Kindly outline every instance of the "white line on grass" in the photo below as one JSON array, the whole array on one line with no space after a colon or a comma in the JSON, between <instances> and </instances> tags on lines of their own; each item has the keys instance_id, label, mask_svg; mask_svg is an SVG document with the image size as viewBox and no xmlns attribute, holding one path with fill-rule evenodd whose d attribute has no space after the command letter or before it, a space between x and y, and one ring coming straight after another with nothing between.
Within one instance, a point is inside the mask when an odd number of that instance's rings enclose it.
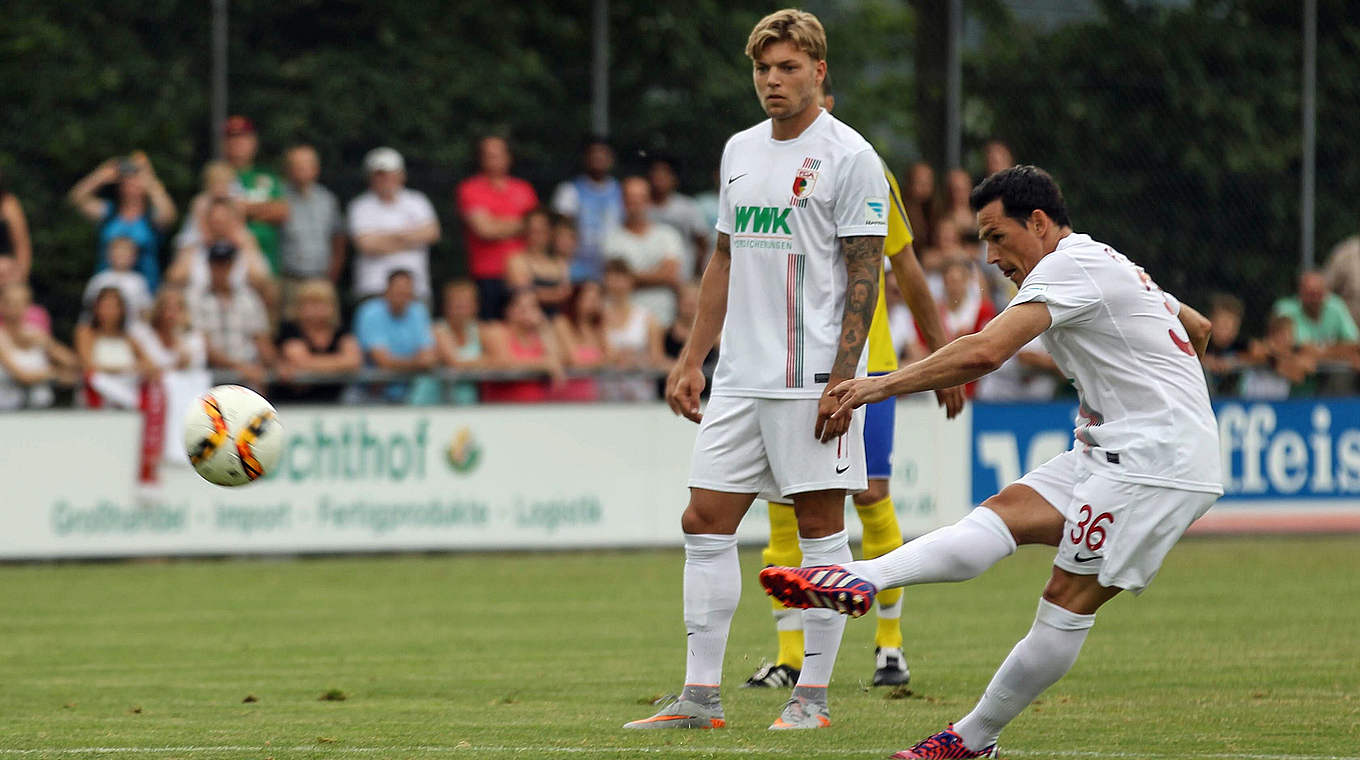
<instances>
[{"instance_id":1,"label":"white line on grass","mask_svg":"<svg viewBox=\"0 0 1360 760\"><path fill-rule=\"evenodd\" d=\"M271 753L320 752L335 755L367 755L385 753L457 754L472 753L515 754L529 753L583 755L675 755L698 754L739 756L780 752L774 748L684 746L648 747L566 747L479 745L464 744L393 747L346 746L342 744L320 743L287 747L280 746L242 745L134 747L0 748L0 756L81 756L234 752L267 752ZM1170 754L1138 752L1063 750L1003 750L1005 754L1015 756L1089 758L1093 760L1125 758L1195 758L1206 760L1360 760L1357 756L1302 754L1251 754L1222 752ZM815 754L843 756L860 755L881 757L893 749L841 749L821 749Z\"/></svg>"}]
</instances>

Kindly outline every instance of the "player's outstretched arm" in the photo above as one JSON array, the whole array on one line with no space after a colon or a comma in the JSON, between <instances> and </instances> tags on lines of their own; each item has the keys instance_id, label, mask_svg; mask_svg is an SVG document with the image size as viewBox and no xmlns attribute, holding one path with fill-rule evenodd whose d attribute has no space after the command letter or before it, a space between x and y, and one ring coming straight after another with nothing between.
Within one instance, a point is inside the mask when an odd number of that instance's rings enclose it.
<instances>
[{"instance_id":1,"label":"player's outstretched arm","mask_svg":"<svg viewBox=\"0 0 1360 760\"><path fill-rule=\"evenodd\" d=\"M706 382L701 369L703 362L718 340L726 316L731 260L730 235L719 232L714 251L700 282L698 309L690 335L667 379L666 400L673 412L695 422L702 420L699 410L700 395Z\"/></svg>"},{"instance_id":2,"label":"player's outstretched arm","mask_svg":"<svg viewBox=\"0 0 1360 760\"><path fill-rule=\"evenodd\" d=\"M936 303L930 291L926 277L912 246L909 242L890 257L893 273L916 325L930 351L937 351L946 344L946 336ZM946 408L947 418L952 419L962 411L965 401L964 389L961 385L936 391L938 402Z\"/></svg>"},{"instance_id":3,"label":"player's outstretched arm","mask_svg":"<svg viewBox=\"0 0 1360 760\"><path fill-rule=\"evenodd\" d=\"M844 434L849 430L849 417L831 419L839 404L830 392L841 383L854 378L864 348L877 299L879 277L884 238L879 236L849 236L840 239L840 249L846 263L847 283L841 330L837 352L826 388L820 401L814 433L818 439L824 442Z\"/></svg>"},{"instance_id":4,"label":"player's outstretched arm","mask_svg":"<svg viewBox=\"0 0 1360 760\"><path fill-rule=\"evenodd\" d=\"M1030 341L1046 330L1052 322L1046 304L1039 302L1030 302L1009 307L977 333L962 336L918 362L890 374L876 377L858 378L841 384L832 393L840 402L835 417L847 419L854 408L894 396L965 384L993 371Z\"/></svg>"}]
</instances>

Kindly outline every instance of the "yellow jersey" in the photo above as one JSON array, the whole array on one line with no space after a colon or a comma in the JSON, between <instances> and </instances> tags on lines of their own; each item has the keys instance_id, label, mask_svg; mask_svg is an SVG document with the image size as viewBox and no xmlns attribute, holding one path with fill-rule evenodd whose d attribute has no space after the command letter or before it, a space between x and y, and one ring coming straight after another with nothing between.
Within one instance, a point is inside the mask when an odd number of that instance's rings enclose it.
<instances>
[{"instance_id":1,"label":"yellow jersey","mask_svg":"<svg viewBox=\"0 0 1360 760\"><path fill-rule=\"evenodd\" d=\"M878 297L867 340L867 372L871 374L895 371L899 367L888 322L884 269L880 267ZM891 200L888 216L888 230L884 246L884 259L897 253L914 240L896 178L885 163L883 170L888 183Z\"/></svg>"}]
</instances>

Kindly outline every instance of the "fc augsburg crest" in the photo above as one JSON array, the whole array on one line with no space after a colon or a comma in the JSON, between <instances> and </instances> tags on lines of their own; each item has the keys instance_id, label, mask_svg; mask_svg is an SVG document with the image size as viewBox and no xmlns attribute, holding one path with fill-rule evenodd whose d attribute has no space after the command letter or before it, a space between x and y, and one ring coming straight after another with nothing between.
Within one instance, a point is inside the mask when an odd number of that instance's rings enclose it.
<instances>
[{"instance_id":1,"label":"fc augsburg crest","mask_svg":"<svg viewBox=\"0 0 1360 760\"><path fill-rule=\"evenodd\" d=\"M812 193L819 176L820 159L806 157L802 167L798 171L793 182L790 206L806 207L808 198Z\"/></svg>"}]
</instances>

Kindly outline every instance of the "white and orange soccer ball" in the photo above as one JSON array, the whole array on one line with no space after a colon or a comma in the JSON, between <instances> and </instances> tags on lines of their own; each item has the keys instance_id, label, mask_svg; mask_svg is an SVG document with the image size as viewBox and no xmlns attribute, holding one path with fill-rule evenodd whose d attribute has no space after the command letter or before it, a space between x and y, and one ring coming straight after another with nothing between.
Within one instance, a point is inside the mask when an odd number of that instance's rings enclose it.
<instances>
[{"instance_id":1,"label":"white and orange soccer ball","mask_svg":"<svg viewBox=\"0 0 1360 760\"><path fill-rule=\"evenodd\" d=\"M283 429L275 410L262 396L246 388L235 385L219 385L199 397L190 408L185 421L185 448L190 461L200 476L212 483L224 486L240 486L256 480L273 470L280 458L284 443Z\"/></svg>"}]
</instances>

